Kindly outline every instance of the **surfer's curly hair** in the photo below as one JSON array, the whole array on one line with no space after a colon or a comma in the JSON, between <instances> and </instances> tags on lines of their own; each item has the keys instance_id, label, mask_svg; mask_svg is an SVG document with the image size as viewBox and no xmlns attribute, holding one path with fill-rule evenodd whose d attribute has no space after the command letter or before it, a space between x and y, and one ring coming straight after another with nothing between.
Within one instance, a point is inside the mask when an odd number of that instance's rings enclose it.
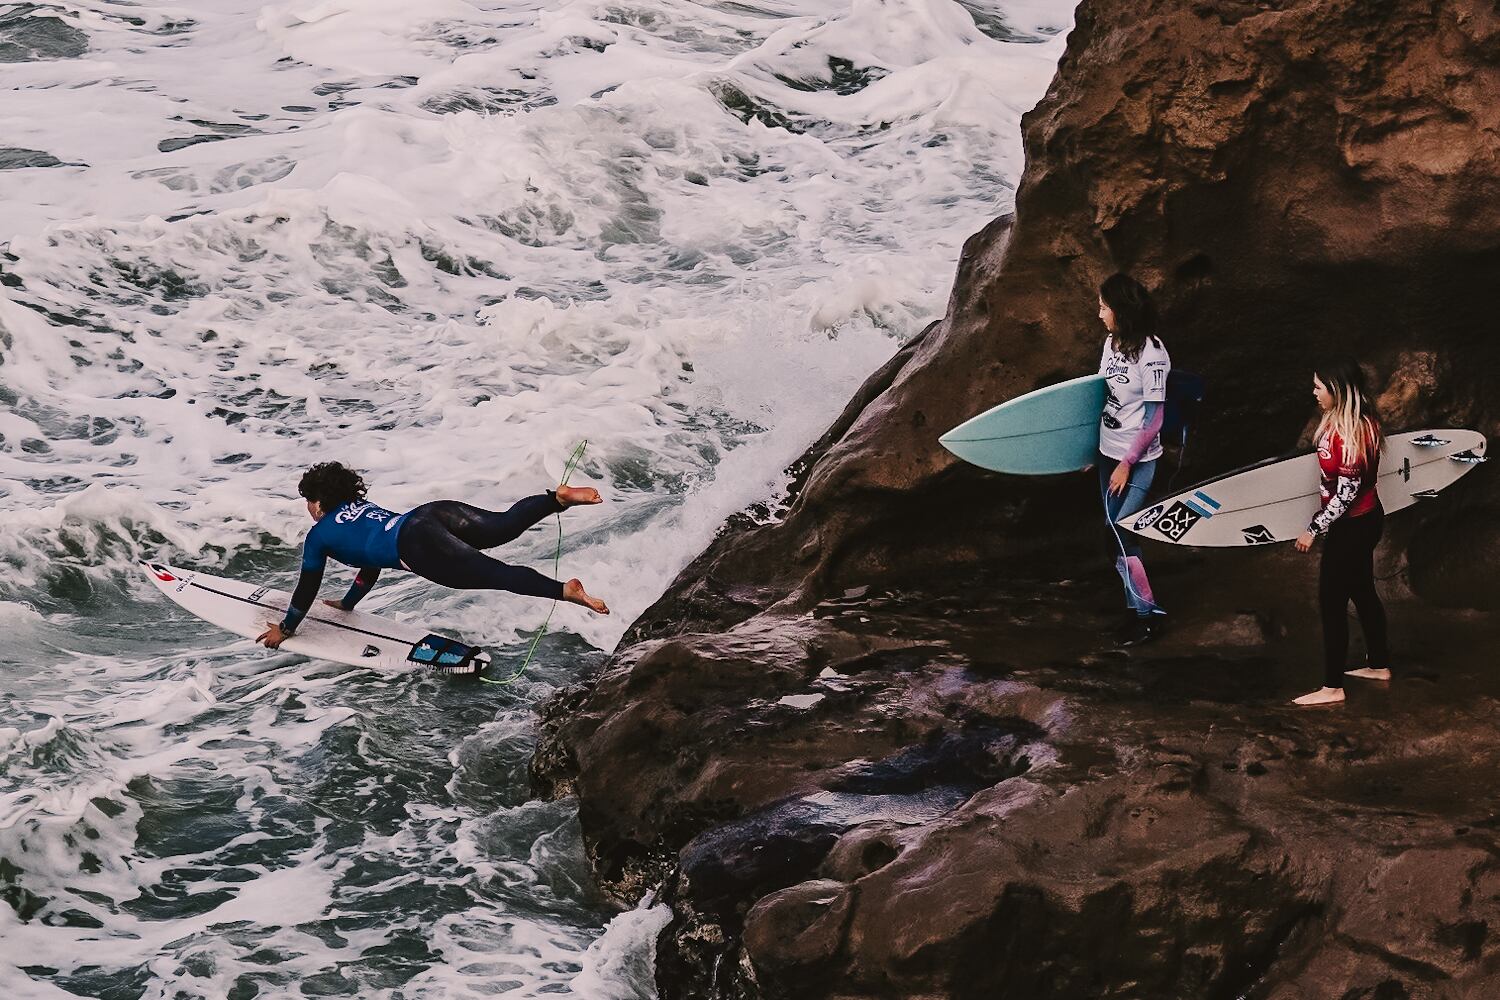
<instances>
[{"instance_id":1,"label":"surfer's curly hair","mask_svg":"<svg viewBox=\"0 0 1500 1000\"><path fill-rule=\"evenodd\" d=\"M298 493L304 498L318 503L326 514L346 503L364 500L368 491L367 485L358 473L338 462L326 462L313 465L302 476L298 486Z\"/></svg>"}]
</instances>

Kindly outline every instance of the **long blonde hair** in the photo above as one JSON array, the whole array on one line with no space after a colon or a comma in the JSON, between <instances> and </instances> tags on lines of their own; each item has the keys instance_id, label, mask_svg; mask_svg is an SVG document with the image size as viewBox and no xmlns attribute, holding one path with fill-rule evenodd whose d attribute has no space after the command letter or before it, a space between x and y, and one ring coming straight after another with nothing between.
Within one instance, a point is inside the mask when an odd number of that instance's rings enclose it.
<instances>
[{"instance_id":1,"label":"long blonde hair","mask_svg":"<svg viewBox=\"0 0 1500 1000\"><path fill-rule=\"evenodd\" d=\"M1377 414L1367 391L1362 369L1351 359L1341 359L1315 369L1315 375L1332 396L1333 404L1322 416L1316 434L1319 441L1330 432L1339 437L1343 452L1342 460L1347 465L1363 465L1371 451L1377 456L1383 447L1384 437Z\"/></svg>"}]
</instances>

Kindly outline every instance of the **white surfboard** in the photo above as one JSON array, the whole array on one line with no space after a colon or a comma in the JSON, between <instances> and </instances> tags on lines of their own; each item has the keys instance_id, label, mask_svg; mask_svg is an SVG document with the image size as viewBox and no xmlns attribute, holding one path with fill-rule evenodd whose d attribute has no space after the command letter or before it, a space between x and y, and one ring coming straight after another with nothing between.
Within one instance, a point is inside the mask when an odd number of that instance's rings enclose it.
<instances>
[{"instance_id":1,"label":"white surfboard","mask_svg":"<svg viewBox=\"0 0 1500 1000\"><path fill-rule=\"evenodd\" d=\"M421 668L443 673L476 674L490 665L490 657L483 651L427 630L358 611L345 612L317 602L293 636L281 644L281 650L350 665L400 669ZM162 593L199 618L244 638L254 639L265 631L268 623L281 621L289 601L289 594L271 588L142 560L142 569Z\"/></svg>"},{"instance_id":2,"label":"white surfboard","mask_svg":"<svg viewBox=\"0 0 1500 1000\"><path fill-rule=\"evenodd\" d=\"M1190 488L1117 522L1119 526L1149 539L1198 546L1245 546L1296 540L1320 509L1318 455L1310 454L1267 462ZM1387 514L1430 498L1485 460L1486 438L1475 430L1439 429L1388 436L1382 455L1377 488Z\"/></svg>"}]
</instances>

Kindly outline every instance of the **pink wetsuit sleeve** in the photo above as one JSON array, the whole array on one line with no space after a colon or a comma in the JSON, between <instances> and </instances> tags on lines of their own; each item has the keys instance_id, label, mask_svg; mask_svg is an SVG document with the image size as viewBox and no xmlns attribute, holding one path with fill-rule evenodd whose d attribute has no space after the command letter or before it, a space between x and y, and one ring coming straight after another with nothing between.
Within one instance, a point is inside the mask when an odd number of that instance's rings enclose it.
<instances>
[{"instance_id":1,"label":"pink wetsuit sleeve","mask_svg":"<svg viewBox=\"0 0 1500 1000\"><path fill-rule=\"evenodd\" d=\"M1148 449L1162 428L1164 420L1164 404L1157 402L1146 402L1145 407L1145 421L1141 430L1133 441L1129 450L1122 460L1123 464L1134 465Z\"/></svg>"}]
</instances>

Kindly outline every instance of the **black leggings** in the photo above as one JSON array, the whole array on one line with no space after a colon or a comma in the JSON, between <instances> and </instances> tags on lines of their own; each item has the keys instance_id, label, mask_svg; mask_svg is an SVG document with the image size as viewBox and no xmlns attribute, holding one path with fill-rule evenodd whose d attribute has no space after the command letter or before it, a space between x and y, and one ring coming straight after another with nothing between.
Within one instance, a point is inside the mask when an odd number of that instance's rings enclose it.
<instances>
[{"instance_id":1,"label":"black leggings","mask_svg":"<svg viewBox=\"0 0 1500 1000\"><path fill-rule=\"evenodd\" d=\"M1347 613L1348 602L1353 601L1364 633L1370 668L1389 668L1386 614L1376 590L1373 575L1373 554L1383 532L1384 511L1378 505L1371 512L1357 517L1342 517L1335 521L1326 536L1319 579L1319 599L1325 646L1325 686L1339 688L1343 686L1349 636Z\"/></svg>"},{"instance_id":2,"label":"black leggings","mask_svg":"<svg viewBox=\"0 0 1500 1000\"><path fill-rule=\"evenodd\" d=\"M527 567L511 566L479 551L508 542L546 517L563 509L552 492L522 499L505 512L492 512L450 499L420 505L406 515L398 536L398 553L403 563L412 571L433 582L449 588L503 590L528 596L561 599L564 585Z\"/></svg>"}]
</instances>

